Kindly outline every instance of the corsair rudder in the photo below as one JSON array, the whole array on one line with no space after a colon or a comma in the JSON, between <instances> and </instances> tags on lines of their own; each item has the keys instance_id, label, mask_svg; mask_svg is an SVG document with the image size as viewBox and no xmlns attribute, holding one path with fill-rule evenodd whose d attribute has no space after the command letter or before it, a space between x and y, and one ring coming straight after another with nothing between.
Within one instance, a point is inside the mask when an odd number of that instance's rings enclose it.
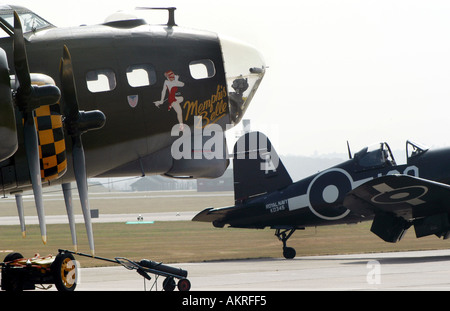
<instances>
[{"instance_id":1,"label":"corsair rudder","mask_svg":"<svg viewBox=\"0 0 450 311\"><path fill-rule=\"evenodd\" d=\"M260 132L250 132L239 138L234 147L233 154L234 188L236 205L250 197L258 196L262 194L280 189L292 184L292 180L290 176L267 136Z\"/></svg>"}]
</instances>

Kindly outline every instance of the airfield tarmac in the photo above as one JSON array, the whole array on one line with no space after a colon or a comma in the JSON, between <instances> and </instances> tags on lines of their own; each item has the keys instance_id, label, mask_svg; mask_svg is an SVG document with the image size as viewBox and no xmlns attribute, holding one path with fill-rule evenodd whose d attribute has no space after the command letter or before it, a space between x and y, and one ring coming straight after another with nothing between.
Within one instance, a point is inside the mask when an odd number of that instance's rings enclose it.
<instances>
[{"instance_id":1,"label":"airfield tarmac","mask_svg":"<svg viewBox=\"0 0 450 311\"><path fill-rule=\"evenodd\" d=\"M192 284L191 291L355 291L399 290L414 291L420 290L429 291L433 290L444 291L450 290L450 250L436 250L432 251L420 251L320 256L303 256L288 260L281 258L271 258L170 264L188 271L188 278ZM76 291L127 291L162 290L163 277L159 277L155 286L153 274L151 281L146 281L134 271L118 265L109 267L87 268L80 267L79 279ZM162 212L142 213L143 221L189 221L198 211ZM99 218L92 218L93 222L119 222L136 221L138 213L113 214L101 213ZM45 217L48 224L59 223L67 223L67 215L49 215ZM2 216L0 220L0 225L15 225L19 223L17 216ZM26 216L26 224L38 224L37 216ZM82 215L76 215L76 222L83 222Z\"/></svg>"},{"instance_id":2,"label":"airfield tarmac","mask_svg":"<svg viewBox=\"0 0 450 311\"><path fill-rule=\"evenodd\" d=\"M92 218L92 223L105 223L120 222L124 223L129 222L137 222L137 217L142 215L142 221L189 221L199 212L191 211L186 212L167 212L131 214L102 214L101 217L96 218ZM68 219L67 215L47 215L45 219L47 224L68 224ZM18 216L5 216L0 218L0 225L18 225L20 224ZM28 225L34 225L39 224L38 217L36 216L25 216L25 223ZM83 215L78 214L74 215L76 223L84 223Z\"/></svg>"},{"instance_id":3,"label":"airfield tarmac","mask_svg":"<svg viewBox=\"0 0 450 311\"><path fill-rule=\"evenodd\" d=\"M292 261L281 258L271 258L171 264L171 266L187 270L191 286L191 291L375 291L379 290L426 291L450 291L450 250L432 250L426 251L394 252L344 255L312 256L295 257ZM160 276L154 284L154 274L151 281L146 281L134 271L118 266L87 268L80 267L79 279L76 291L138 291L161 290L164 277ZM197 212L142 213L144 221L152 220L157 221L190 220ZM92 222L136 221L136 214L103 214L98 218L94 218ZM49 215L46 223L67 223L67 215L53 216ZM0 225L19 223L16 217L0 217ZM37 222L37 217L30 216L27 220L29 224ZM78 216L77 221L82 222L82 216Z\"/></svg>"},{"instance_id":4,"label":"airfield tarmac","mask_svg":"<svg viewBox=\"0 0 450 311\"><path fill-rule=\"evenodd\" d=\"M196 263L183 263L171 265L188 271L188 278L191 283L191 291L362 291L390 290L415 291L450 291L450 250L439 250L437 251L421 251L386 253L320 256L297 257L292 260L279 259L259 259L220 261ZM80 269L80 279L76 291L142 291L151 289L154 278L150 281L146 281L144 286L144 279L133 270L128 270L119 265L111 267L89 268ZM152 290L162 290L162 283L163 277L159 277L157 282Z\"/></svg>"}]
</instances>

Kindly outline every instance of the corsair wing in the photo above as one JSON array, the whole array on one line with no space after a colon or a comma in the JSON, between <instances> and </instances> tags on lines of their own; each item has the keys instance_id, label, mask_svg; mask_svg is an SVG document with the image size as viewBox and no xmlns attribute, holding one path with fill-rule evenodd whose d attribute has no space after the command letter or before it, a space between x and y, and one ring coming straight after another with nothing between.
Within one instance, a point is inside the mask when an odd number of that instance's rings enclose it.
<instances>
[{"instance_id":1,"label":"corsair wing","mask_svg":"<svg viewBox=\"0 0 450 311\"><path fill-rule=\"evenodd\" d=\"M390 175L377 178L365 183L349 192L344 201L344 206L353 212L363 216L367 216L384 212L394 214L408 221L437 214L450 213L450 186L445 184L407 175Z\"/></svg>"}]
</instances>

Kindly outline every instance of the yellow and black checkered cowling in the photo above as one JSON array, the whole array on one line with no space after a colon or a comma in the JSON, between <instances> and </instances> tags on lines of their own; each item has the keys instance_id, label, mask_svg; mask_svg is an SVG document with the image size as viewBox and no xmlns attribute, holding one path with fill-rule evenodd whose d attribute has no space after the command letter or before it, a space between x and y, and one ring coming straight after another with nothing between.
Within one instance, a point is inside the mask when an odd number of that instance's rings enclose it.
<instances>
[{"instance_id":1,"label":"yellow and black checkered cowling","mask_svg":"<svg viewBox=\"0 0 450 311\"><path fill-rule=\"evenodd\" d=\"M63 176L67 169L67 165L64 135L61 112L59 102L51 106L43 106L34 110L35 123L38 136L41 176L42 182L48 182ZM32 85L55 85L54 79L46 75L37 73L30 73ZM17 88L15 76L12 76L11 85L13 85Z\"/></svg>"},{"instance_id":2,"label":"yellow and black checkered cowling","mask_svg":"<svg viewBox=\"0 0 450 311\"><path fill-rule=\"evenodd\" d=\"M35 122L38 135L41 175L42 180L47 182L59 178L66 172L67 166L65 143L62 121L62 117L60 111L59 103L51 106L43 106L35 110Z\"/></svg>"}]
</instances>

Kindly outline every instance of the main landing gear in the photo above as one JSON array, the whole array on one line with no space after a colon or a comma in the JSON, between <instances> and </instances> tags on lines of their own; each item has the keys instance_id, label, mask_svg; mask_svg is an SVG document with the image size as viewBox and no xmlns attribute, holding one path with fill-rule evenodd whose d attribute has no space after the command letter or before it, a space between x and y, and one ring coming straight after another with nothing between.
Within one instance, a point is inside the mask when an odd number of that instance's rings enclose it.
<instances>
[{"instance_id":1,"label":"main landing gear","mask_svg":"<svg viewBox=\"0 0 450 311\"><path fill-rule=\"evenodd\" d=\"M298 228L295 228L291 229L276 229L275 234L280 241L282 241L283 245L283 256L287 259L292 259L296 256L296 252L294 248L290 247L287 247L286 244L287 241L297 229Z\"/></svg>"}]
</instances>

